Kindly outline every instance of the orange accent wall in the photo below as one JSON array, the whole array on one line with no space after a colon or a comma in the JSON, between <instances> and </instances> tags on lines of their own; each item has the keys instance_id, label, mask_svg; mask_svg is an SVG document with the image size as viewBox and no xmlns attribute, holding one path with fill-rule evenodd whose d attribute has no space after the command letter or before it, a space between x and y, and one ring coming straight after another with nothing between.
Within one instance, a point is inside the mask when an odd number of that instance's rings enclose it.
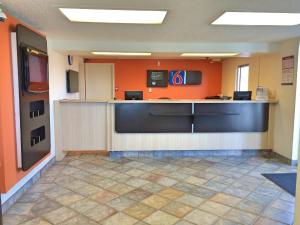
<instances>
[{"instance_id":1,"label":"orange accent wall","mask_svg":"<svg viewBox=\"0 0 300 225\"><path fill-rule=\"evenodd\" d=\"M207 60L179 59L159 59L160 64L158 67L158 60L152 59L86 59L85 62L90 63L115 63L115 87L119 89L115 93L115 97L118 99L124 99L124 90L140 90L144 91L144 99L155 99L163 97L166 97L174 99L200 99L212 95L217 95L221 93L222 65L220 62L216 62L212 63ZM203 74L201 85L175 86L170 85L166 88L152 88L152 93L148 93L147 82L147 71L152 69L173 70L201 70Z\"/></svg>"},{"instance_id":2,"label":"orange accent wall","mask_svg":"<svg viewBox=\"0 0 300 225\"><path fill-rule=\"evenodd\" d=\"M4 23L0 23L0 192L5 193L12 187L30 171L24 172L16 168L17 167L16 144L15 140L14 113L13 90L12 69L11 54L10 33L14 31L17 24L22 23L14 18L8 15L8 20Z\"/></svg>"}]
</instances>

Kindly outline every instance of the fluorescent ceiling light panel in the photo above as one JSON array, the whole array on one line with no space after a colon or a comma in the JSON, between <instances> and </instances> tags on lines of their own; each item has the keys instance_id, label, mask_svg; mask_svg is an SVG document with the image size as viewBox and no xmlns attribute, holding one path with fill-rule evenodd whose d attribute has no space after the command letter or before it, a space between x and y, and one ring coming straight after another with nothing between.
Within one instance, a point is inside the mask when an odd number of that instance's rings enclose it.
<instances>
[{"instance_id":1,"label":"fluorescent ceiling light panel","mask_svg":"<svg viewBox=\"0 0 300 225\"><path fill-rule=\"evenodd\" d=\"M216 25L255 25L276 26L291 26L300 24L300 13L277 13L257 12L226 12L223 14L211 24Z\"/></svg>"},{"instance_id":2,"label":"fluorescent ceiling light panel","mask_svg":"<svg viewBox=\"0 0 300 225\"><path fill-rule=\"evenodd\" d=\"M239 55L239 53L182 53L181 56L184 57L231 57Z\"/></svg>"},{"instance_id":3,"label":"fluorescent ceiling light panel","mask_svg":"<svg viewBox=\"0 0 300 225\"><path fill-rule=\"evenodd\" d=\"M59 8L62 13L72 22L83 22L106 23L110 23L145 24L162 24L167 13L167 11L158 11L136 10L119 10L97 9L89 9L67 8Z\"/></svg>"},{"instance_id":4,"label":"fluorescent ceiling light panel","mask_svg":"<svg viewBox=\"0 0 300 225\"><path fill-rule=\"evenodd\" d=\"M92 52L92 54L96 55L111 56L151 56L152 53L135 52L134 52Z\"/></svg>"}]
</instances>

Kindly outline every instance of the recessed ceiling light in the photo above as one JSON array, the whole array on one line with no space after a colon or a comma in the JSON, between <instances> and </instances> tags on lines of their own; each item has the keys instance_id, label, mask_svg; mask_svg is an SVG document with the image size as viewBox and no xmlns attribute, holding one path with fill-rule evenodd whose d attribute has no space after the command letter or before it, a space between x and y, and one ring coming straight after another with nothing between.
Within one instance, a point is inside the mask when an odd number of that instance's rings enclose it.
<instances>
[{"instance_id":1,"label":"recessed ceiling light","mask_svg":"<svg viewBox=\"0 0 300 225\"><path fill-rule=\"evenodd\" d=\"M117 23L140 24L160 24L164 21L167 11L161 11L139 10L119 10L97 9L89 9L67 8L59 8L62 13L72 22L84 22L107 23Z\"/></svg>"},{"instance_id":2,"label":"recessed ceiling light","mask_svg":"<svg viewBox=\"0 0 300 225\"><path fill-rule=\"evenodd\" d=\"M296 25L300 24L300 13L276 13L256 12L226 12L223 14L211 24L216 25L263 25L268 26L266 25L275 26L289 26Z\"/></svg>"},{"instance_id":3,"label":"recessed ceiling light","mask_svg":"<svg viewBox=\"0 0 300 225\"><path fill-rule=\"evenodd\" d=\"M134 52L92 52L92 54L96 55L111 56L151 56L152 53L135 52Z\"/></svg>"},{"instance_id":4,"label":"recessed ceiling light","mask_svg":"<svg viewBox=\"0 0 300 225\"><path fill-rule=\"evenodd\" d=\"M184 57L231 57L239 55L239 53L182 53L181 56Z\"/></svg>"}]
</instances>

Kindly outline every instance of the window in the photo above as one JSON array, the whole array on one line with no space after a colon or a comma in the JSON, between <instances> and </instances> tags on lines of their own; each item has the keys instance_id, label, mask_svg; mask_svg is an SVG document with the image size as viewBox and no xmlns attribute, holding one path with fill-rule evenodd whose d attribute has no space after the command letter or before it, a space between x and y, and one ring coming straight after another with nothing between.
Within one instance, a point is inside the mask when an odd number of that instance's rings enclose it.
<instances>
[{"instance_id":1,"label":"window","mask_svg":"<svg viewBox=\"0 0 300 225\"><path fill-rule=\"evenodd\" d=\"M242 66L238 66L237 70L236 85L236 91L248 91L249 72L249 65L240 65Z\"/></svg>"}]
</instances>

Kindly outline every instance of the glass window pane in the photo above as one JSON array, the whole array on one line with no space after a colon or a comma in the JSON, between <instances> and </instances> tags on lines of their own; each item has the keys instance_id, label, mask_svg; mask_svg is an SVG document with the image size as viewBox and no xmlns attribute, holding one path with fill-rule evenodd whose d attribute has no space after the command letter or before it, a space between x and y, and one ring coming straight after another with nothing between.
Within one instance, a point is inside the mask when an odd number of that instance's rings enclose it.
<instances>
[{"instance_id":1,"label":"glass window pane","mask_svg":"<svg viewBox=\"0 0 300 225\"><path fill-rule=\"evenodd\" d=\"M248 91L249 81L249 67L248 65L246 66L239 66L238 68L236 82L236 87L237 91Z\"/></svg>"}]
</instances>

